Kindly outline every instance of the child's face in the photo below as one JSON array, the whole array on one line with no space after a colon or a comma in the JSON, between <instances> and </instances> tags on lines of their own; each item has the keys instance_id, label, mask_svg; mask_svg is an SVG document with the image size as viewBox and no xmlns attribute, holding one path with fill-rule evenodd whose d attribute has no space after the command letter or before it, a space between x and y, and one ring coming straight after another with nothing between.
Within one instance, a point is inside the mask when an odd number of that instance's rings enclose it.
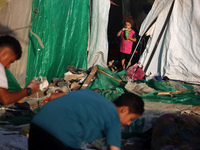
<instances>
[{"instance_id":1,"label":"child's face","mask_svg":"<svg viewBox=\"0 0 200 150\"><path fill-rule=\"evenodd\" d=\"M125 28L130 29L131 29L132 26L131 23L127 22L125 24Z\"/></svg>"},{"instance_id":2,"label":"child's face","mask_svg":"<svg viewBox=\"0 0 200 150\"><path fill-rule=\"evenodd\" d=\"M122 125L123 126L129 125L127 126L129 126L133 120L134 120L140 116L139 114L128 113L125 115L121 118L120 117L120 121Z\"/></svg>"},{"instance_id":3,"label":"child's face","mask_svg":"<svg viewBox=\"0 0 200 150\"><path fill-rule=\"evenodd\" d=\"M141 114L129 113L129 107L125 106L122 106L118 112L119 113L120 121L122 125L123 126L130 125L132 121L139 117L140 115Z\"/></svg>"},{"instance_id":4,"label":"child's face","mask_svg":"<svg viewBox=\"0 0 200 150\"><path fill-rule=\"evenodd\" d=\"M16 58L17 60L17 55L13 53L15 52L12 52L12 50L8 48L7 48L3 50L2 50L0 54L1 56L0 62L1 62L5 69L8 68L10 68L10 65L15 62Z\"/></svg>"}]
</instances>

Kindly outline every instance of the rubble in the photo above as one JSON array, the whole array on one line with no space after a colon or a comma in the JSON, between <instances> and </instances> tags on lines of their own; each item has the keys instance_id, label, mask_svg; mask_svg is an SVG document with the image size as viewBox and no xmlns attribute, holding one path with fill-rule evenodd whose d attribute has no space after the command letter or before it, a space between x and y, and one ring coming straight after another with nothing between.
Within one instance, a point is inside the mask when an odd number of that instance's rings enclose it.
<instances>
[{"instance_id":1,"label":"rubble","mask_svg":"<svg viewBox=\"0 0 200 150\"><path fill-rule=\"evenodd\" d=\"M87 79L89 80L86 87L93 81L95 81L97 69L92 68L87 71L81 69L77 69L72 66L68 66L69 71L65 73L63 78L57 79L59 78L52 78L51 83L47 83L47 79L43 77L41 81L41 90L38 94L34 94L22 100L30 105L30 110L36 110L37 112L38 106L38 101L40 107L46 104L45 98L48 98L51 93L62 92L67 92L83 88L86 88L83 86ZM194 117L196 119L200 119L200 106L188 105L177 104L173 104L157 102L145 101L145 111L143 115L139 119L145 119L144 125L141 131L142 134L144 134L150 130L154 125L157 119L161 116L168 113L177 115L180 117L186 115L190 117ZM7 134L0 134L1 138L6 139L13 139L14 143L18 143L22 142L19 138L24 138L22 139L27 140L29 128L28 125L21 126L19 127L15 126L11 129L8 130L9 122L4 121L0 121L1 126L0 130L5 133L3 130L6 130ZM135 136L136 137L131 137L127 139L122 139L122 150L125 150L142 148L147 150L150 149L151 144L149 143L149 139L147 139ZM129 79L125 85L124 88L128 91L132 92L139 95L146 94L157 90L144 83L135 82L135 80ZM107 148L103 139L101 139L91 143L87 143L83 144L83 148L88 150L97 149L101 147L100 149L107 149ZM176 89L181 89L185 90L188 89L177 82L168 80L168 82L165 82L166 85ZM4 142L0 148L2 147L6 150L14 146L10 143ZM21 149L27 150L27 143L25 144L21 143L21 146L15 146ZM196 94L199 94L200 86L194 85ZM100 88L94 88L93 90L100 93L104 91ZM0 112L5 113L7 108L1 108ZM110 80L114 81L115 80L108 76ZM13 118L13 114L8 117ZM128 132L123 127L122 130ZM12 108L14 105L10 106L7 106ZM118 78L116 81L119 83L123 81L118 82ZM18 138L12 138L16 136ZM92 73L92 69L94 69Z\"/></svg>"}]
</instances>

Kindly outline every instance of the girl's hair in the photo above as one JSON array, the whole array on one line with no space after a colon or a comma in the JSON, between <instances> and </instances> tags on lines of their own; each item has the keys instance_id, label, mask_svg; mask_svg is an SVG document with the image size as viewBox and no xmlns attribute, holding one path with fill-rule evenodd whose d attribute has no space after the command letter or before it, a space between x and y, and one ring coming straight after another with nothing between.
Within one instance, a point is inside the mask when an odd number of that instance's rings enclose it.
<instances>
[{"instance_id":1,"label":"girl's hair","mask_svg":"<svg viewBox=\"0 0 200 150\"><path fill-rule=\"evenodd\" d=\"M126 22L129 22L132 26L133 27L135 22L134 21L131 15L128 15L124 16L124 17L122 21L122 22L124 26Z\"/></svg>"}]
</instances>

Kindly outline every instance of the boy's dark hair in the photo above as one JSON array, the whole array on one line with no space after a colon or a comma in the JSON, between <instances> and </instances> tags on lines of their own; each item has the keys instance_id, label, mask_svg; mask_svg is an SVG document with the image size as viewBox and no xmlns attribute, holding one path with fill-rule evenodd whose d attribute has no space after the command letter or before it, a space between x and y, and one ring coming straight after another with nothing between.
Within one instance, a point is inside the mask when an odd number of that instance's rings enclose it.
<instances>
[{"instance_id":1,"label":"boy's dark hair","mask_svg":"<svg viewBox=\"0 0 200 150\"><path fill-rule=\"evenodd\" d=\"M20 44L18 40L11 36L7 35L3 36L0 36L0 48L2 47L6 47L6 46L10 48L17 56L17 59L16 60L20 59L22 54L22 49Z\"/></svg>"},{"instance_id":2,"label":"boy's dark hair","mask_svg":"<svg viewBox=\"0 0 200 150\"><path fill-rule=\"evenodd\" d=\"M117 107L128 106L129 108L129 113L133 113L142 115L144 111L144 103L141 97L138 96L132 93L128 92L125 93L120 96L114 101L113 102Z\"/></svg>"},{"instance_id":3,"label":"boy's dark hair","mask_svg":"<svg viewBox=\"0 0 200 150\"><path fill-rule=\"evenodd\" d=\"M122 21L122 22L124 26L126 22L129 22L132 26L133 27L135 23L131 15L128 15L124 16L124 17Z\"/></svg>"}]
</instances>

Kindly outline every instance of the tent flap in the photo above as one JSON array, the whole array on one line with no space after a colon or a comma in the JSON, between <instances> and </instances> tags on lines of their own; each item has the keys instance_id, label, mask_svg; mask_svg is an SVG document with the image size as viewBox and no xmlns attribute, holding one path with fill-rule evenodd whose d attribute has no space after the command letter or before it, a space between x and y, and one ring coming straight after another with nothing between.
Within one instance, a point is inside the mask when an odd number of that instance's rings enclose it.
<instances>
[{"instance_id":1,"label":"tent flap","mask_svg":"<svg viewBox=\"0 0 200 150\"><path fill-rule=\"evenodd\" d=\"M199 42L200 32L199 28L200 24L199 20L200 16L200 12L198 10L198 6L200 6L200 1L192 0L191 1L175 0L174 7L170 19L166 28L158 44L156 51L148 68L146 74L152 73L152 75L158 74L162 76L168 76L170 79L179 80L191 83L200 83L200 71L198 65L200 62L200 58L197 56L200 56L200 46ZM140 62L145 66L156 43L156 41L162 28L165 19L171 5L171 3L166 2L169 0L156 0L153 9L150 12L147 17L143 22L142 27L146 25L151 24L151 18L154 18L154 12L159 12L158 14L156 13L157 19L155 25L154 32L150 35L150 39L146 48L141 57ZM159 6L155 4L164 3L168 4L162 10ZM141 28L140 34L143 32L143 28Z\"/></svg>"},{"instance_id":2,"label":"tent flap","mask_svg":"<svg viewBox=\"0 0 200 150\"><path fill-rule=\"evenodd\" d=\"M3 35L8 34L16 38L20 43L23 51L22 56L20 60L16 61L11 65L10 70L15 77L16 79L19 83L21 87L24 87L25 83L26 75L28 50L28 43L29 39L28 37L30 26L31 15L32 1L22 0L11 0L13 1L7 0L1 0L0 3L0 35ZM1 4L4 3L4 5Z\"/></svg>"},{"instance_id":3,"label":"tent flap","mask_svg":"<svg viewBox=\"0 0 200 150\"><path fill-rule=\"evenodd\" d=\"M90 46L88 56L88 67L91 67L95 65L99 65L103 67L107 67L108 47L107 30L109 14L110 6L110 0L104 0L104 2L97 0L93 0L92 3L92 14L91 29L91 33Z\"/></svg>"}]
</instances>

